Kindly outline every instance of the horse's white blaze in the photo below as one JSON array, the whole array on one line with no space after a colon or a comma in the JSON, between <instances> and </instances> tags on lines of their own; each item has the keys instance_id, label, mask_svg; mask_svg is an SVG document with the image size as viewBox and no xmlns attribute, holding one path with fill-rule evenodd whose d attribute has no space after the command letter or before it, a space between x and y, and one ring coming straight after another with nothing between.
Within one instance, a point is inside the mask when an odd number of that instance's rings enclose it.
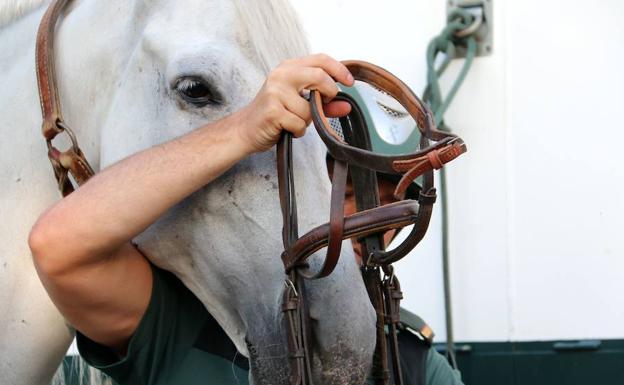
<instances>
[{"instance_id":1,"label":"horse's white blaze","mask_svg":"<svg viewBox=\"0 0 624 385\"><path fill-rule=\"evenodd\" d=\"M291 10L282 0L144 1L113 0L105 2L85 0L75 2L57 31L57 62L63 111L67 122L74 128L93 166L99 168L137 151L180 135L198 126L228 114L250 102L268 70L285 58L306 54L306 42ZM281 227L274 153L270 152L249 157L217 180L179 204L137 240L153 262L176 273L212 313L242 352L249 355L246 343L252 344L257 355L251 354L253 377L258 384L283 382L286 364L280 306L284 275L279 257L281 246ZM3 384L46 384L71 340L71 334L48 299L35 274L27 246L27 233L41 211L59 199L39 132L40 118L34 71L34 46L36 30L43 8L10 23L0 30L0 134L0 177L3 182L0 219L0 377ZM347 251L332 277L309 284L311 296L311 316L317 320L319 346L314 350L322 365L316 373L332 383L363 376L370 359L374 335L373 314L351 253ZM324 168L324 149L314 132L295 143L295 161L301 232L328 220L329 186ZM179 100L172 85L184 75L201 76L224 95L224 106L197 109ZM277 352L281 354L274 360L265 359Z\"/></svg>"}]
</instances>

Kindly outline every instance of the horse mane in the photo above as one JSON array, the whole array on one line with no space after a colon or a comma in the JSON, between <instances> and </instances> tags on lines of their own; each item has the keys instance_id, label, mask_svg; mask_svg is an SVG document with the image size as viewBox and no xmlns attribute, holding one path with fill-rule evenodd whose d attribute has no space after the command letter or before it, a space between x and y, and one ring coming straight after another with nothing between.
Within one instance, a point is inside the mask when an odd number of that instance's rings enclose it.
<instances>
[{"instance_id":1,"label":"horse mane","mask_svg":"<svg viewBox=\"0 0 624 385\"><path fill-rule=\"evenodd\" d=\"M309 47L307 39L297 14L288 0L233 0L241 19L241 24L247 29L250 47L255 55L260 58L264 69L267 74L283 60L291 58L304 56L309 53Z\"/></svg>"},{"instance_id":2,"label":"horse mane","mask_svg":"<svg viewBox=\"0 0 624 385\"><path fill-rule=\"evenodd\" d=\"M266 74L284 59L308 55L309 49L308 43L297 14L288 0L233 0L241 19L243 25L247 28L250 39L249 43L253 53L260 58ZM7 25L39 7L50 0L0 0L0 27Z\"/></svg>"},{"instance_id":3,"label":"horse mane","mask_svg":"<svg viewBox=\"0 0 624 385\"><path fill-rule=\"evenodd\" d=\"M12 22L35 9L40 7L43 3L47 3L49 0L2 0L0 3L0 27L8 24Z\"/></svg>"}]
</instances>

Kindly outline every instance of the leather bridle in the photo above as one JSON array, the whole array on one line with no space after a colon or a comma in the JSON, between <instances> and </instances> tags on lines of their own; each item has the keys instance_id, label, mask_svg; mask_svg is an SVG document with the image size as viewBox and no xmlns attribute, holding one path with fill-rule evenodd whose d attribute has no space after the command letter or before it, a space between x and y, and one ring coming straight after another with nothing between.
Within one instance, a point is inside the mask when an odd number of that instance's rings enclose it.
<instances>
[{"instance_id":1,"label":"leather bridle","mask_svg":"<svg viewBox=\"0 0 624 385\"><path fill-rule=\"evenodd\" d=\"M400 285L391 264L405 256L421 241L427 230L436 196L432 170L440 168L466 151L463 141L455 135L437 130L430 111L403 82L382 68L360 61L348 61L344 63L357 80L365 82L395 98L415 120L421 133L420 151L400 156L380 155L372 152L368 128L360 108L354 100L346 94L339 94L337 99L351 103L352 111L347 117L340 118L344 139L333 130L324 114L321 96L316 90L310 92L310 104L315 128L334 160L329 224L318 226L299 238L292 161L292 136L284 132L277 146L277 164L280 200L283 217L283 248L282 259L287 277L284 293L283 302L291 366L290 385L312 385L310 355L311 331L305 294L304 279L319 279L331 274L339 259L343 240L356 237L362 248L362 274L371 302L377 312L376 347L373 362L373 375L376 385L385 385L389 383L388 357L385 326L388 332L395 384L403 384L399 358L397 331L399 324L399 303L402 296ZM75 190L72 180L80 186L93 176L94 172L80 148L73 132L63 120L54 65L54 41L56 24L61 13L70 0L53 0L43 18L38 31L36 47L36 71L43 118L42 132L47 144L49 157L59 189L64 197ZM380 206L376 172L403 176L394 191L398 202ZM383 233L392 229L400 229L414 224L410 234L399 246L390 251L384 250ZM358 212L344 218L344 202L348 174L352 181ZM328 248L321 268L313 272L307 263L309 257L324 247ZM422 184L417 201L403 198L407 187L422 175ZM67 133L73 145L67 151L60 151L51 143L60 133Z\"/></svg>"},{"instance_id":2,"label":"leather bridle","mask_svg":"<svg viewBox=\"0 0 624 385\"><path fill-rule=\"evenodd\" d=\"M284 293L283 308L287 318L288 342L291 364L291 385L312 385L310 366L310 329L303 279L317 279L328 276L337 265L343 239L356 238L362 246L362 274L371 302L377 312L377 341L373 364L373 375L376 385L389 384L388 356L385 327L387 326L395 384L403 384L397 338L399 323L399 303L402 296L400 285L391 264L404 257L422 240L428 227L436 197L433 172L465 152L467 147L459 137L436 129L431 112L404 83L384 69L362 61L343 62L358 81L365 82L395 98L415 120L421 134L420 151L398 156L382 155L372 152L368 128L360 107L349 95L342 93L335 99L351 103L352 111L348 116L340 119L344 139L335 132L324 114L321 95L311 90L310 103L315 128L334 160L329 223L320 226L299 237L297 227L297 214L294 189L292 159L292 136L285 132L277 146L277 156L280 198L283 217L283 240L285 250L281 256L288 276ZM377 172L402 176L394 192L397 202L380 206L377 178ZM382 236L387 230L400 229L413 224L411 232L400 245L389 251L385 250ZM347 177L350 172L358 212L344 218L344 203ZM326 254L322 267L313 273L305 262L313 253L327 246ZM423 179L418 200L404 199L406 189L420 175Z\"/></svg>"}]
</instances>

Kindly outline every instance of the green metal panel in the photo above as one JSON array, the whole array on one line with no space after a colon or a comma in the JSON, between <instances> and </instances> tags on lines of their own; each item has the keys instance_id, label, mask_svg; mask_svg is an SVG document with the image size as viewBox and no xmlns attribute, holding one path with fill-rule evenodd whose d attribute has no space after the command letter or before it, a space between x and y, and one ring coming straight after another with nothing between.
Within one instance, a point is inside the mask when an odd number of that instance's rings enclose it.
<instances>
[{"instance_id":1,"label":"green metal panel","mask_svg":"<svg viewBox=\"0 0 624 385\"><path fill-rule=\"evenodd\" d=\"M457 361L466 385L624 385L624 340L609 340L595 341L538 342L492 343L481 343L457 344ZM435 346L442 351L445 346Z\"/></svg>"}]
</instances>

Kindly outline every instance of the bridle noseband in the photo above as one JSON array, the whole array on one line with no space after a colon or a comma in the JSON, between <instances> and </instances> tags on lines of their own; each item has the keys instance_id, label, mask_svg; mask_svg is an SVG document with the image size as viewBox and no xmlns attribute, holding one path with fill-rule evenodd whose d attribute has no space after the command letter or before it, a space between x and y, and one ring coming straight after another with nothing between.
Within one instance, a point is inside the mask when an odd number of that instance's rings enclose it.
<instances>
[{"instance_id":1,"label":"bridle noseband","mask_svg":"<svg viewBox=\"0 0 624 385\"><path fill-rule=\"evenodd\" d=\"M284 132L277 146L277 163L281 209L283 216L283 248L282 259L287 277L284 291L283 302L291 366L290 385L312 385L310 354L310 327L303 279L320 279L332 273L340 257L342 241L349 238L357 238L363 249L362 275L371 301L377 313L377 343L373 363L373 375L376 385L388 385L389 379L385 326L388 327L394 377L397 384L403 384L398 351L397 332L399 325L399 302L403 295L391 264L405 256L421 241L427 230L436 196L432 170L440 168L466 151L463 141L455 135L437 130L434 125L431 112L402 81L381 68L361 61L347 61L346 65L357 80L365 82L395 98L415 120L421 133L420 151L400 156L380 155L372 152L368 128L360 108L352 98L340 93L336 99L350 102L353 112L340 120L343 130L344 140L334 132L323 112L321 95L315 91L310 92L310 104L315 128L334 160L329 224L318 226L299 238L293 175L292 152L292 136ZM36 69L43 121L42 129L48 148L48 155L61 193L64 197L74 191L73 179L79 186L94 175L72 131L63 120L54 65L54 35L59 16L70 0L53 0L43 18L38 31L36 47ZM400 201L380 206L376 172L403 176L395 189L395 197ZM385 231L403 228L410 225L415 225L406 240L393 250L385 251L382 236ZM344 202L348 174L351 176L358 212L344 218ZM312 254L327 246L326 256L320 270L312 272L306 261ZM403 199L406 190L412 181L422 176L422 184L417 201ZM52 143L55 137L64 131L70 138L73 146L67 151L59 151Z\"/></svg>"}]
</instances>

